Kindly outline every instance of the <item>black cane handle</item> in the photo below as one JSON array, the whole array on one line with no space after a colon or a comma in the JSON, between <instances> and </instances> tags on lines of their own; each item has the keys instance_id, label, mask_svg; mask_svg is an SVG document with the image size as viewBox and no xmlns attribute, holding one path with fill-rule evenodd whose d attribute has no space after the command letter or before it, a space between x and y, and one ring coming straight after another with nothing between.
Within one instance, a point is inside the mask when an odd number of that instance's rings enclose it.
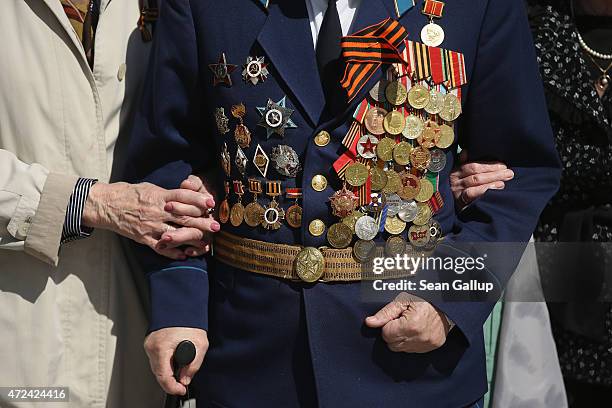
<instances>
[{"instance_id":1,"label":"black cane handle","mask_svg":"<svg viewBox=\"0 0 612 408\"><path fill-rule=\"evenodd\" d=\"M175 379L179 382L179 374L181 369L191 363L194 359L196 355L196 349L193 343L188 340L184 340L178 344L173 355L173 374ZM166 394L165 408L178 408L180 403L181 396Z\"/></svg>"}]
</instances>

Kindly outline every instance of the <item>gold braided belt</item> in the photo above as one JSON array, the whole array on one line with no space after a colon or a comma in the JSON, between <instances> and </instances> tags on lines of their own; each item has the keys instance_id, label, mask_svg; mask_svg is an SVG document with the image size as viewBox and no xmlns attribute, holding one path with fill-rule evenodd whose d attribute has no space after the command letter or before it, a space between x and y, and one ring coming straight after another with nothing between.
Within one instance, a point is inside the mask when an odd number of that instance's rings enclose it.
<instances>
[{"instance_id":1,"label":"gold braided belt","mask_svg":"<svg viewBox=\"0 0 612 408\"><path fill-rule=\"evenodd\" d=\"M291 245L271 243L244 238L225 232L215 233L214 250L214 255L216 259L228 265L249 272L291 280L297 280L310 283L318 281L323 282L348 282L364 280L387 279L405 277L405 273L391 274L385 273L384 277L373 274L370 268L365 268L363 264L354 259L352 248L340 249L306 247ZM378 247L376 256L382 257L384 250Z\"/></svg>"}]
</instances>

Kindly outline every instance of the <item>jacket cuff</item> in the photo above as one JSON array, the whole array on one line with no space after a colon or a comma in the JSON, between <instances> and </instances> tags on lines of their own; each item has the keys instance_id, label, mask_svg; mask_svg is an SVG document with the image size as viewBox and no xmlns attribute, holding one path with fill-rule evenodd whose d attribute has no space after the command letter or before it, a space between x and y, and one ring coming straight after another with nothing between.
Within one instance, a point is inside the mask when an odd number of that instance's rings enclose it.
<instances>
[{"instance_id":1,"label":"jacket cuff","mask_svg":"<svg viewBox=\"0 0 612 408\"><path fill-rule=\"evenodd\" d=\"M68 202L74 190L78 177L54 173L50 173L46 180L37 210L32 220L25 242L25 252L31 255L46 263L57 266L59 259L59 250L61 238Z\"/></svg>"},{"instance_id":2,"label":"jacket cuff","mask_svg":"<svg viewBox=\"0 0 612 408\"><path fill-rule=\"evenodd\" d=\"M151 303L149 332L169 327L188 327L208 330L208 306L209 284L207 272L202 268L187 266L177 266L153 272L148 275Z\"/></svg>"}]
</instances>

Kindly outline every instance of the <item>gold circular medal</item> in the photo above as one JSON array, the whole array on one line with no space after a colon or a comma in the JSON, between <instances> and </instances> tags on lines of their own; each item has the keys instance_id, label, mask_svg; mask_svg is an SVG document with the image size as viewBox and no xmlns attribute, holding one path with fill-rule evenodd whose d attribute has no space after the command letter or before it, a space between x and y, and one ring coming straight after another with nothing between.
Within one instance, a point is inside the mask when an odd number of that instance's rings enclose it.
<instances>
[{"instance_id":1,"label":"gold circular medal","mask_svg":"<svg viewBox=\"0 0 612 408\"><path fill-rule=\"evenodd\" d=\"M293 228L300 228L302 221L303 210L298 204L294 204L288 208L286 214L286 218L287 224Z\"/></svg>"},{"instance_id":2,"label":"gold circular medal","mask_svg":"<svg viewBox=\"0 0 612 408\"><path fill-rule=\"evenodd\" d=\"M404 129L402 133L405 138L412 140L417 139L422 133L424 129L424 121L419 117L412 114L406 117L406 121Z\"/></svg>"},{"instance_id":3,"label":"gold circular medal","mask_svg":"<svg viewBox=\"0 0 612 408\"><path fill-rule=\"evenodd\" d=\"M408 93L408 101L411 106L416 109L422 109L426 107L429 102L430 98L430 93L428 89L423 85L417 84L412 87Z\"/></svg>"},{"instance_id":4,"label":"gold circular medal","mask_svg":"<svg viewBox=\"0 0 612 408\"><path fill-rule=\"evenodd\" d=\"M456 120L460 116L462 109L461 104L458 98L453 94L446 94L443 99L442 108L439 114L440 117L447 122L452 122Z\"/></svg>"},{"instance_id":5,"label":"gold circular medal","mask_svg":"<svg viewBox=\"0 0 612 408\"><path fill-rule=\"evenodd\" d=\"M398 165L404 166L410 163L410 154L412 150L412 146L406 141L403 141L396 145L393 151L393 158Z\"/></svg>"},{"instance_id":6,"label":"gold circular medal","mask_svg":"<svg viewBox=\"0 0 612 408\"><path fill-rule=\"evenodd\" d=\"M379 159L386 162L393 160L393 150L396 143L394 139L386 137L384 137L378 143L376 152Z\"/></svg>"},{"instance_id":7,"label":"gold circular medal","mask_svg":"<svg viewBox=\"0 0 612 408\"><path fill-rule=\"evenodd\" d=\"M379 107L371 107L368 111L364 119L364 121L366 128L371 134L376 135L381 135L385 133L384 124L383 125L384 119L388 112L384 109Z\"/></svg>"},{"instance_id":8,"label":"gold circular medal","mask_svg":"<svg viewBox=\"0 0 612 408\"><path fill-rule=\"evenodd\" d=\"M322 147L326 146L330 141L331 137L328 131L320 131L315 137L314 141L317 146Z\"/></svg>"},{"instance_id":9,"label":"gold circular medal","mask_svg":"<svg viewBox=\"0 0 612 408\"><path fill-rule=\"evenodd\" d=\"M416 197L419 192L421 188L421 183L419 178L407 171L403 171L399 174L402 186L398 192L398 194L402 199L407 200L412 200Z\"/></svg>"},{"instance_id":10,"label":"gold circular medal","mask_svg":"<svg viewBox=\"0 0 612 408\"><path fill-rule=\"evenodd\" d=\"M315 175L311 181L311 185L314 190L318 192L322 192L326 189L328 184L327 180L325 176L318 174L320 175Z\"/></svg>"},{"instance_id":11,"label":"gold circular medal","mask_svg":"<svg viewBox=\"0 0 612 408\"><path fill-rule=\"evenodd\" d=\"M383 189L382 188L383 193L387 194L391 194L396 193L401 189L402 185L401 179L398 173L394 170L390 170L386 172L387 176L387 183Z\"/></svg>"},{"instance_id":12,"label":"gold circular medal","mask_svg":"<svg viewBox=\"0 0 612 408\"><path fill-rule=\"evenodd\" d=\"M422 202L420 203L426 202L433 196L434 192L434 187L433 185L428 179L424 178L425 179L421 179L421 187L419 192L415 198L414 199L418 202Z\"/></svg>"},{"instance_id":13,"label":"gold circular medal","mask_svg":"<svg viewBox=\"0 0 612 408\"><path fill-rule=\"evenodd\" d=\"M235 227L237 227L241 225L244 219L244 206L239 202L235 204L234 204L230 212L230 220L231 224Z\"/></svg>"},{"instance_id":14,"label":"gold circular medal","mask_svg":"<svg viewBox=\"0 0 612 408\"><path fill-rule=\"evenodd\" d=\"M353 247L353 253L355 258L361 263L367 263L373 260L376 255L376 245L374 241L370 240L363 240L359 239Z\"/></svg>"},{"instance_id":15,"label":"gold circular medal","mask_svg":"<svg viewBox=\"0 0 612 408\"><path fill-rule=\"evenodd\" d=\"M412 221L416 225L423 225L428 224L428 223L432 216L432 212L431 209L427 203L422 203L418 202L417 205L418 212L416 218Z\"/></svg>"},{"instance_id":16,"label":"gold circular medal","mask_svg":"<svg viewBox=\"0 0 612 408\"><path fill-rule=\"evenodd\" d=\"M346 217L342 219L342 222L346 224L351 230L354 234L355 230L355 225L358 219L365 215L365 214L360 211L356 210Z\"/></svg>"},{"instance_id":17,"label":"gold circular medal","mask_svg":"<svg viewBox=\"0 0 612 408\"><path fill-rule=\"evenodd\" d=\"M247 225L251 227L256 227L262 223L263 219L264 212L264 208L257 202L250 202L245 208L244 219Z\"/></svg>"},{"instance_id":18,"label":"gold circular medal","mask_svg":"<svg viewBox=\"0 0 612 408\"><path fill-rule=\"evenodd\" d=\"M393 105L399 106L405 103L407 98L407 91L403 84L398 81L393 81L387 85L385 90L385 94L387 101Z\"/></svg>"},{"instance_id":19,"label":"gold circular medal","mask_svg":"<svg viewBox=\"0 0 612 408\"><path fill-rule=\"evenodd\" d=\"M230 209L227 199L225 199L221 204L219 208L219 218L221 222L225 224L229 221Z\"/></svg>"},{"instance_id":20,"label":"gold circular medal","mask_svg":"<svg viewBox=\"0 0 612 408\"><path fill-rule=\"evenodd\" d=\"M428 121L425 126L423 131L421 135L416 141L422 146L429 149L435 146L435 141L440 131L440 128L438 124L432 121Z\"/></svg>"},{"instance_id":21,"label":"gold circular medal","mask_svg":"<svg viewBox=\"0 0 612 408\"><path fill-rule=\"evenodd\" d=\"M440 128L436 142L436 147L443 149L450 147L454 142L455 137L453 128L447 124L443 124Z\"/></svg>"},{"instance_id":22,"label":"gold circular medal","mask_svg":"<svg viewBox=\"0 0 612 408\"><path fill-rule=\"evenodd\" d=\"M327 235L327 239L331 246L335 248L340 249L345 248L349 246L351 242L353 237L353 233L349 226L348 226L342 222L339 222L332 225L328 230Z\"/></svg>"},{"instance_id":23,"label":"gold circular medal","mask_svg":"<svg viewBox=\"0 0 612 408\"><path fill-rule=\"evenodd\" d=\"M400 112L395 110L390 112L386 115L384 119L383 124L385 131L391 135L397 135L401 134L405 127L405 116Z\"/></svg>"},{"instance_id":24,"label":"gold circular medal","mask_svg":"<svg viewBox=\"0 0 612 408\"><path fill-rule=\"evenodd\" d=\"M424 247L429 241L430 237L429 226L427 225L420 226L418 225L412 225L409 229L408 233L408 237L410 242L414 247L419 248Z\"/></svg>"},{"instance_id":25,"label":"gold circular medal","mask_svg":"<svg viewBox=\"0 0 612 408\"><path fill-rule=\"evenodd\" d=\"M406 241L400 236L392 236L387 239L385 246L385 254L389 257L394 257L397 255L405 254L406 250Z\"/></svg>"},{"instance_id":26,"label":"gold circular medal","mask_svg":"<svg viewBox=\"0 0 612 408\"><path fill-rule=\"evenodd\" d=\"M385 223L385 227L384 227L387 232L393 235L398 235L402 233L406 228L407 224L396 216L392 217L387 217Z\"/></svg>"},{"instance_id":27,"label":"gold circular medal","mask_svg":"<svg viewBox=\"0 0 612 408\"><path fill-rule=\"evenodd\" d=\"M432 115L435 115L440 113L442 109L442 104L444 95L440 92L432 89L430 93L430 99L428 104L424 108L426 112Z\"/></svg>"},{"instance_id":28,"label":"gold circular medal","mask_svg":"<svg viewBox=\"0 0 612 408\"><path fill-rule=\"evenodd\" d=\"M387 183L388 178L386 174L383 169L374 166L370 170L371 181L371 185L372 191L379 191L383 189Z\"/></svg>"},{"instance_id":29,"label":"gold circular medal","mask_svg":"<svg viewBox=\"0 0 612 408\"><path fill-rule=\"evenodd\" d=\"M355 162L348 166L345 172L345 178L347 183L354 187L358 187L366 183L369 173L368 169L363 163Z\"/></svg>"},{"instance_id":30,"label":"gold circular medal","mask_svg":"<svg viewBox=\"0 0 612 408\"><path fill-rule=\"evenodd\" d=\"M414 148L411 152L410 157L410 161L413 167L419 170L424 170L428 167L431 160L431 155L428 149L422 146Z\"/></svg>"},{"instance_id":31,"label":"gold circular medal","mask_svg":"<svg viewBox=\"0 0 612 408\"><path fill-rule=\"evenodd\" d=\"M315 219L310 222L309 226L309 230L310 234L316 237L320 236L324 233L325 229L325 225L323 221L319 219Z\"/></svg>"},{"instance_id":32,"label":"gold circular medal","mask_svg":"<svg viewBox=\"0 0 612 408\"><path fill-rule=\"evenodd\" d=\"M302 281L310 283L314 282L323 277L325 261L323 254L317 249L313 247L306 247L299 252L295 259L295 267L297 275Z\"/></svg>"}]
</instances>

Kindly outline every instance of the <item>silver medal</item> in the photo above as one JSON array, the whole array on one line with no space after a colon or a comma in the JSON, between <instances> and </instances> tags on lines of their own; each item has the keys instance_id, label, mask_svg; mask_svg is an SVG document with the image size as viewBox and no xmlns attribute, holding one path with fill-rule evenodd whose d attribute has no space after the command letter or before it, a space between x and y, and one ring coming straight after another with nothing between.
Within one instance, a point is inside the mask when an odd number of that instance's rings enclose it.
<instances>
[{"instance_id":1,"label":"silver medal","mask_svg":"<svg viewBox=\"0 0 612 408\"><path fill-rule=\"evenodd\" d=\"M266 128L267 134L267 138L269 139L271 135L276 133L282 137L284 136L285 129L292 128L297 128L297 126L290 118L294 111L293 109L286 108L286 97L283 97L280 101L275 103L269 98L266 107L257 107L257 110L262 117L258 125Z\"/></svg>"},{"instance_id":2,"label":"silver medal","mask_svg":"<svg viewBox=\"0 0 612 408\"><path fill-rule=\"evenodd\" d=\"M355 225L355 232L358 238L366 241L373 240L378 234L378 227L377 223L375 219L371 217L366 215L358 219Z\"/></svg>"},{"instance_id":3,"label":"silver medal","mask_svg":"<svg viewBox=\"0 0 612 408\"><path fill-rule=\"evenodd\" d=\"M407 222L413 222L418 214L418 208L417 203L413 200L408 201L405 200L400 204L400 208L398 212L398 216L402 221Z\"/></svg>"},{"instance_id":4,"label":"silver medal","mask_svg":"<svg viewBox=\"0 0 612 408\"><path fill-rule=\"evenodd\" d=\"M430 151L431 155L431 160L429 165L428 170L434 173L440 172L445 168L447 161L445 153L439 149L433 149Z\"/></svg>"},{"instance_id":5,"label":"silver medal","mask_svg":"<svg viewBox=\"0 0 612 408\"><path fill-rule=\"evenodd\" d=\"M443 31L442 27L432 22L424 26L421 32L421 39L424 44L431 47L438 47L443 43L445 36L444 29Z\"/></svg>"},{"instance_id":6,"label":"silver medal","mask_svg":"<svg viewBox=\"0 0 612 408\"><path fill-rule=\"evenodd\" d=\"M359 140L356 148L359 155L366 159L372 159L376 157L376 147L378 143L378 139L374 136L370 135L363 135Z\"/></svg>"},{"instance_id":7,"label":"silver medal","mask_svg":"<svg viewBox=\"0 0 612 408\"><path fill-rule=\"evenodd\" d=\"M389 83L389 81L385 79L381 79L380 81L376 83L369 93L372 98L376 101L380 103L386 103L387 101L385 94L385 92L386 88Z\"/></svg>"},{"instance_id":8,"label":"silver medal","mask_svg":"<svg viewBox=\"0 0 612 408\"><path fill-rule=\"evenodd\" d=\"M387 216L390 217L395 217L399 212L401 208L403 201L397 194L390 194L390 195L386 197L387 212Z\"/></svg>"},{"instance_id":9,"label":"silver medal","mask_svg":"<svg viewBox=\"0 0 612 408\"><path fill-rule=\"evenodd\" d=\"M295 178L301 169L298 155L292 147L285 145L279 145L279 146L272 148L271 159L274 163L276 169L278 173L287 177Z\"/></svg>"}]
</instances>

